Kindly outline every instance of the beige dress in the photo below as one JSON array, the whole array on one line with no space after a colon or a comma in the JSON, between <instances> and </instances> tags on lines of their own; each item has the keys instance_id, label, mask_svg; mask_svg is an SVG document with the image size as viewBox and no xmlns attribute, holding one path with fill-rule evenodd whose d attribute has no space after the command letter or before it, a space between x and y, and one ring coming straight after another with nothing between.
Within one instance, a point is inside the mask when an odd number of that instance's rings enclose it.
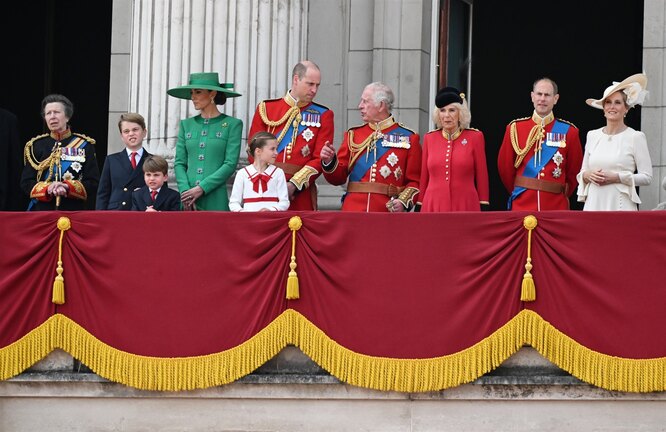
<instances>
[{"instance_id":1,"label":"beige dress","mask_svg":"<svg viewBox=\"0 0 666 432\"><path fill-rule=\"evenodd\" d=\"M636 187L650 185L652 178L652 166L645 134L629 127L617 135L607 135L600 129L590 131L587 136L583 161L580 173L577 176L578 184L578 201L585 202L584 210L603 211L638 210L637 206L641 201L636 191ZM595 171L599 169L619 174L620 183L601 185L583 182L583 172L590 170Z\"/></svg>"}]
</instances>

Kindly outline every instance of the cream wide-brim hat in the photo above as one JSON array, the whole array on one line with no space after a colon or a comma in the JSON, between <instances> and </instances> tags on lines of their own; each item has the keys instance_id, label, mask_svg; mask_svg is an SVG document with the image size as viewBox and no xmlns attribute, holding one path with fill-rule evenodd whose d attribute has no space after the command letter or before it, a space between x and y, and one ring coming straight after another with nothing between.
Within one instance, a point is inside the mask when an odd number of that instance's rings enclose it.
<instances>
[{"instance_id":1,"label":"cream wide-brim hat","mask_svg":"<svg viewBox=\"0 0 666 432\"><path fill-rule=\"evenodd\" d=\"M618 91L623 91L627 96L627 105L630 107L643 103L648 93L645 89L647 84L647 76L642 73L632 75L621 82L615 82L610 86L606 88L601 99L596 99L590 98L586 100L586 103L591 106L598 109L603 109L603 101L612 94Z\"/></svg>"}]
</instances>

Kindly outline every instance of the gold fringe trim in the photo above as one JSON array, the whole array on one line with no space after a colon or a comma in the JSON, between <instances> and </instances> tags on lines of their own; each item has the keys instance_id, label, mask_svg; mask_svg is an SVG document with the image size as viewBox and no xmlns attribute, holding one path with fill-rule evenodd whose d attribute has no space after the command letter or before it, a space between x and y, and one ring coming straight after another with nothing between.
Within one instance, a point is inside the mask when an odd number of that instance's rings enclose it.
<instances>
[{"instance_id":1,"label":"gold fringe trim","mask_svg":"<svg viewBox=\"0 0 666 432\"><path fill-rule=\"evenodd\" d=\"M470 382L495 368L526 344L531 345L545 357L581 380L609 390L632 392L666 391L666 357L650 359L629 359L605 355L586 348L556 329L535 312L525 309L491 335L469 348L447 356L424 359L401 359L371 356L355 353L332 340L301 314L289 308L248 341L226 351L203 356L168 358L141 356L117 350L100 341L68 317L57 314L16 342L0 350L0 379L7 379L20 373L58 347L65 350L104 378L140 389L166 391L177 391L211 387L230 383L250 373L273 357L288 344L296 345L307 355L341 381L354 385L384 391L419 392L441 390Z\"/></svg>"},{"instance_id":2,"label":"gold fringe trim","mask_svg":"<svg viewBox=\"0 0 666 432\"><path fill-rule=\"evenodd\" d=\"M534 311L524 309L518 316L522 316L524 323L525 342L531 345L546 358L574 376L583 381L607 390L629 392L650 392L666 390L666 357L646 359L632 359L606 355L587 348L558 330Z\"/></svg>"}]
</instances>

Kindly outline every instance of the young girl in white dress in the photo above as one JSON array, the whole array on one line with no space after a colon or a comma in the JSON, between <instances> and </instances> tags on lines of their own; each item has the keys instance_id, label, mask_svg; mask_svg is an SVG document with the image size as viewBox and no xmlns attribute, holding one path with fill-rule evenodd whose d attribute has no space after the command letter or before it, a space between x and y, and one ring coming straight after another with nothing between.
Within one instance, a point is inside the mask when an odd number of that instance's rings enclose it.
<instances>
[{"instance_id":1,"label":"young girl in white dress","mask_svg":"<svg viewBox=\"0 0 666 432\"><path fill-rule=\"evenodd\" d=\"M257 132L248 144L248 153L254 160L253 164L248 165L237 172L231 193L229 205L231 211L286 211L290 205L285 175L283 170L273 165L277 156L277 140L275 136L267 132Z\"/></svg>"}]
</instances>

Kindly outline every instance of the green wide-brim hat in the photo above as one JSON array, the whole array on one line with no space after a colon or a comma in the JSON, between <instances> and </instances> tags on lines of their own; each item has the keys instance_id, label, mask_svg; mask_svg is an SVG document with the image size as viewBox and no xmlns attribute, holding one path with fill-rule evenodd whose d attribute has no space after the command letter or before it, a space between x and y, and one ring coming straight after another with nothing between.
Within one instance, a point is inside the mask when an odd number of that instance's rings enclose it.
<instances>
[{"instance_id":1,"label":"green wide-brim hat","mask_svg":"<svg viewBox=\"0 0 666 432\"><path fill-rule=\"evenodd\" d=\"M191 73L189 79L189 84L167 90L167 94L174 97L187 100L191 99L191 90L194 89L215 90L223 93L229 98L241 96L242 95L233 91L233 83L220 83L218 73L216 72L206 72L204 73Z\"/></svg>"}]
</instances>

